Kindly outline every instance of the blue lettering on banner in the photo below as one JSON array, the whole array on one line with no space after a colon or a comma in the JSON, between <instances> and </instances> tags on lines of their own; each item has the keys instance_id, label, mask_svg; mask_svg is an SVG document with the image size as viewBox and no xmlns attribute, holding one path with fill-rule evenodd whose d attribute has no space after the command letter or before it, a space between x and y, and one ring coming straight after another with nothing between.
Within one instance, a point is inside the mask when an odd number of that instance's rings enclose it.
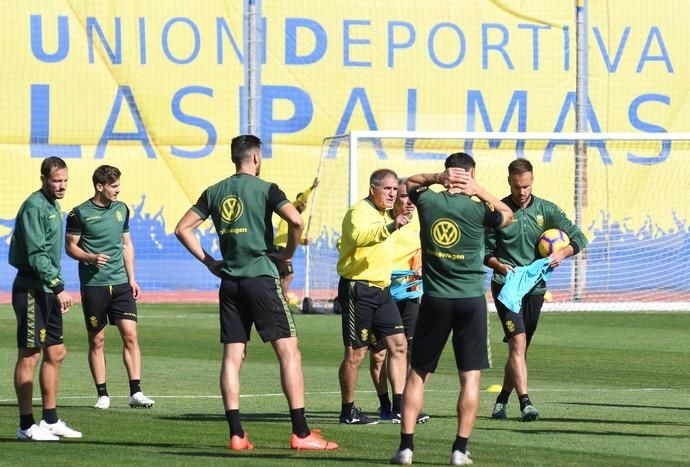
<instances>
[{"instance_id":1,"label":"blue lettering on banner","mask_svg":"<svg viewBox=\"0 0 690 467\"><path fill-rule=\"evenodd\" d=\"M411 47L415 42L416 38L416 34L414 26L411 23L403 21L390 21L388 24L388 39L387 54L388 58L387 63L389 68L394 68L394 53L395 49L405 49ZM407 30L407 40L400 42L395 42L395 31L398 26Z\"/></svg>"},{"instance_id":2,"label":"blue lettering on banner","mask_svg":"<svg viewBox=\"0 0 690 467\"><path fill-rule=\"evenodd\" d=\"M365 88L353 88L340 121L336 130L336 134L344 134L348 131L348 127L357 102L360 102L367 124L368 130L378 130L372 109ZM379 138L366 138L361 141L370 141L373 145L378 158L382 160L388 159L383 149L382 144ZM333 141L329 147L329 151L328 158L334 158L337 148L341 142Z\"/></svg>"},{"instance_id":3,"label":"blue lettering on banner","mask_svg":"<svg viewBox=\"0 0 690 467\"><path fill-rule=\"evenodd\" d=\"M42 19L42 15L30 15L30 33L32 54L39 60L48 63L55 63L64 60L69 52L70 45L69 36L69 25L67 16L58 16L58 44L57 49L53 54L46 53L43 46Z\"/></svg>"},{"instance_id":4,"label":"blue lettering on banner","mask_svg":"<svg viewBox=\"0 0 690 467\"><path fill-rule=\"evenodd\" d=\"M661 126L641 121L638 115L639 108L643 103L650 102L658 102L670 106L671 100L669 96L658 94L644 94L634 99L629 108L628 116L631 123L635 128L645 132L654 133L663 133L667 130ZM629 152L627 156L628 160L634 163L645 165L652 165L661 163L669 158L671 146L671 141L663 141L660 153L652 157L648 156L640 156L633 153Z\"/></svg>"},{"instance_id":5,"label":"blue lettering on banner","mask_svg":"<svg viewBox=\"0 0 690 467\"><path fill-rule=\"evenodd\" d=\"M658 27L652 27L650 31L638 64L637 73L641 73L646 61L661 61L665 63L667 73L673 73L674 71L668 52ZM648 54L653 41L657 41L660 51L660 55L656 56Z\"/></svg>"},{"instance_id":6,"label":"blue lettering on banner","mask_svg":"<svg viewBox=\"0 0 690 467\"><path fill-rule=\"evenodd\" d=\"M564 54L564 58L563 67L564 71L570 71L570 31L569 26L565 25L563 28L563 34Z\"/></svg>"},{"instance_id":7,"label":"blue lettering on banner","mask_svg":"<svg viewBox=\"0 0 690 467\"><path fill-rule=\"evenodd\" d=\"M526 132L527 112L527 91L522 90L520 91L514 91L500 127L500 132L508 132L510 122L517 108L517 132ZM476 117L475 107L478 111L486 131L492 132L493 129L481 90L468 90L467 103L467 131L476 131ZM517 157L524 157L524 149L525 141L517 141L516 148ZM501 145L501 140L489 140L489 148L497 148ZM469 140L465 142L465 149L467 153L472 150L473 141Z\"/></svg>"},{"instance_id":8,"label":"blue lettering on banner","mask_svg":"<svg viewBox=\"0 0 690 467\"><path fill-rule=\"evenodd\" d=\"M112 109L104 130L97 147L95 155L96 160L104 157L105 150L109 141L113 140L120 141L140 141L145 149L148 158L155 159L155 154L145 128L142 122L140 114L133 95L129 86L119 86ZM125 132L115 132L114 128L118 118L122 103L124 97L131 114L137 130L135 133Z\"/></svg>"},{"instance_id":9,"label":"blue lettering on banner","mask_svg":"<svg viewBox=\"0 0 690 467\"><path fill-rule=\"evenodd\" d=\"M112 64L122 64L122 51L121 47L122 41L120 17L115 17L115 51L111 48L97 19L90 16L86 18L86 26L88 49L89 63L93 64L95 62L94 57L93 32L95 30Z\"/></svg>"},{"instance_id":10,"label":"blue lettering on banner","mask_svg":"<svg viewBox=\"0 0 690 467\"><path fill-rule=\"evenodd\" d=\"M304 18L286 18L285 23L285 55L284 59L286 65L304 65L316 63L326 54L328 42L326 31L323 26L316 21ZM298 55L297 48L299 30L303 30L310 31L314 39L314 48L309 53L302 55Z\"/></svg>"},{"instance_id":11,"label":"blue lettering on banner","mask_svg":"<svg viewBox=\"0 0 690 467\"><path fill-rule=\"evenodd\" d=\"M435 25L430 31L428 39L428 52L433 63L442 68L455 68L463 61L466 50L466 42L464 34L458 26L452 23L443 22ZM452 62L448 63L441 62L436 55L434 44L436 35L441 28L448 28L455 32L458 38L459 46L458 56ZM445 43L444 47L448 45Z\"/></svg>"},{"instance_id":12,"label":"blue lettering on banner","mask_svg":"<svg viewBox=\"0 0 690 467\"><path fill-rule=\"evenodd\" d=\"M205 131L207 135L207 141L204 147L196 151L189 151L178 148L171 145L171 153L176 156L187 158L202 158L211 154L215 147L217 140L217 134L213 125L208 121L199 117L192 116L185 113L181 110L181 104L182 98L190 94L200 94L213 97L213 90L207 87L197 86L188 86L177 91L173 97L172 104L172 112L174 117L181 122L198 127Z\"/></svg>"},{"instance_id":13,"label":"blue lettering on banner","mask_svg":"<svg viewBox=\"0 0 690 467\"><path fill-rule=\"evenodd\" d=\"M50 112L50 86L47 84L31 84L31 107L30 152L32 158L43 158L51 156L57 156L63 158L81 158L81 145L53 145L49 144Z\"/></svg>"},{"instance_id":14,"label":"blue lettering on banner","mask_svg":"<svg viewBox=\"0 0 690 467\"><path fill-rule=\"evenodd\" d=\"M139 46L140 64L144 65L147 63L146 40L146 36L145 17L138 17L139 39Z\"/></svg>"},{"instance_id":15,"label":"blue lettering on banner","mask_svg":"<svg viewBox=\"0 0 690 467\"><path fill-rule=\"evenodd\" d=\"M217 17L216 22L217 30L216 34L217 46L217 64L224 64L223 58L224 54L223 41L223 34L227 37L232 47L239 62L244 64L244 59L236 40L235 39L225 18ZM264 52L261 56L265 62L265 32L264 33L264 39L262 39L262 44L264 44ZM265 31L265 25L264 23L261 31Z\"/></svg>"},{"instance_id":16,"label":"blue lettering on banner","mask_svg":"<svg viewBox=\"0 0 690 467\"><path fill-rule=\"evenodd\" d=\"M171 62L178 64L187 64L192 62L198 55L201 45L201 40L199 30L195 23L188 18L180 17L175 17L166 22L162 32L162 45L164 53ZM178 23L182 23L188 25L192 32L194 40L193 42L194 46L192 51L188 57L184 58L178 58L174 56L170 50L168 43L168 39L171 27Z\"/></svg>"},{"instance_id":17,"label":"blue lettering on banner","mask_svg":"<svg viewBox=\"0 0 690 467\"><path fill-rule=\"evenodd\" d=\"M372 64L368 61L352 61L350 58L350 45L366 45L370 44L370 39L355 39L350 37L350 26L368 26L372 23L367 20L349 20L345 19L343 23L344 27L343 48L344 66L370 67Z\"/></svg>"},{"instance_id":18,"label":"blue lettering on banner","mask_svg":"<svg viewBox=\"0 0 690 467\"><path fill-rule=\"evenodd\" d=\"M539 30L550 29L550 26L546 25L530 24L522 24L522 23L517 25L518 29L527 29L532 31L532 55L533 59L532 70L539 70Z\"/></svg>"},{"instance_id":19,"label":"blue lettering on banner","mask_svg":"<svg viewBox=\"0 0 690 467\"><path fill-rule=\"evenodd\" d=\"M606 48L605 40L602 37L598 27L594 26L593 31L594 35L598 46L605 64L609 73L614 73L617 71L623 51L626 45L631 28L627 26L624 30L615 55L613 62L611 62L609 54Z\"/></svg>"},{"instance_id":20,"label":"blue lettering on banner","mask_svg":"<svg viewBox=\"0 0 690 467\"><path fill-rule=\"evenodd\" d=\"M503 25L495 23L486 23L482 25L482 69L488 69L488 54L490 50L494 50L500 53L504 60L508 68L513 71L514 67L505 48L508 42L509 33L507 28ZM501 40L496 44L489 44L489 30L498 30L501 34Z\"/></svg>"},{"instance_id":21,"label":"blue lettering on banner","mask_svg":"<svg viewBox=\"0 0 690 467\"><path fill-rule=\"evenodd\" d=\"M405 158L413 160L443 160L447 157L445 153L431 152L415 152L415 139L411 138L405 139L404 148ZM417 89L408 89L407 96L407 131L415 131L416 127Z\"/></svg>"}]
</instances>

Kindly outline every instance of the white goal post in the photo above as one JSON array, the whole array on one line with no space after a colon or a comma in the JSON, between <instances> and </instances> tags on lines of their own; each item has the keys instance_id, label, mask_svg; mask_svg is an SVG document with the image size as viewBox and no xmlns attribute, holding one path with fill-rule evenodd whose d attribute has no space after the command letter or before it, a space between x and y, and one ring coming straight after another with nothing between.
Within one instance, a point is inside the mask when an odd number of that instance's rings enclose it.
<instances>
[{"instance_id":1,"label":"white goal post","mask_svg":"<svg viewBox=\"0 0 690 467\"><path fill-rule=\"evenodd\" d=\"M509 195L507 164L517 157L527 158L535 166L534 194L558 204L591 241L584 253L566 261L554 274L548 284L553 300L544 306L544 310L633 310L637 311L690 310L690 133L543 133L354 131L324 139L319 168L322 189L311 203L308 230L314 242L306 248L304 296L315 301L332 302L337 292L337 245L342 217L349 206L367 195L369 174L378 168L391 168L402 178L416 173L442 171L444 158L452 152L464 151L476 158L478 182L499 198ZM576 155L575 144L586 149L581 156Z\"/></svg>"}]
</instances>

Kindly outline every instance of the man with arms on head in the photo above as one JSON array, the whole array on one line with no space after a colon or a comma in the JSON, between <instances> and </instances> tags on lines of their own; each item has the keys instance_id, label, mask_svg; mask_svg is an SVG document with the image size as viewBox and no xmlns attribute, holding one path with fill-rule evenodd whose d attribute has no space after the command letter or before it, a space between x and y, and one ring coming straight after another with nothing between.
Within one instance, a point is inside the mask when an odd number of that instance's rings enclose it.
<instances>
[{"instance_id":1,"label":"man with arms on head","mask_svg":"<svg viewBox=\"0 0 690 467\"><path fill-rule=\"evenodd\" d=\"M232 139L231 156L236 169L235 174L207 188L177 224L175 233L182 244L214 274L221 278L219 295L220 307L221 341L224 345L220 383L230 434L229 450L242 450L254 448L241 424L239 411L240 391L240 372L253 323L263 342L270 341L280 364L281 383L288 402L292 424L291 448L302 450L330 450L339 447L336 443L324 440L318 432L310 430L306 421L304 405L304 382L295 324L280 288L278 271L267 255L273 247L273 232L271 217L274 212L288 222L288 240L285 250L275 256L278 261L289 262L296 248L303 228L301 216L276 184L263 181L259 177L262 158L261 141L253 135L243 135ZM204 250L194 232L208 217L212 218L219 240L222 259L216 260Z\"/></svg>"},{"instance_id":2,"label":"man with arms on head","mask_svg":"<svg viewBox=\"0 0 690 467\"><path fill-rule=\"evenodd\" d=\"M287 296L292 281L294 277L294 271L291 263L277 262L281 287L283 294ZM288 222L281 218L274 239L274 252L279 253L283 251L287 245L288 237ZM312 185L303 192L298 194L296 198L292 203L301 215L304 222L304 212L306 209L309 198L314 189L318 186L318 178L315 178ZM309 242L309 238L301 237L299 243L306 246Z\"/></svg>"},{"instance_id":3,"label":"man with arms on head","mask_svg":"<svg viewBox=\"0 0 690 467\"><path fill-rule=\"evenodd\" d=\"M406 281L418 279L421 275L421 253L419 235L419 222L418 217L415 213L415 207L409 198L404 177L398 180L398 191L393 210L394 217L401 215L408 217L409 222L391 234L393 245L392 269L401 271L408 270L414 271L414 275L405 277ZM387 356L385 341L376 341L370 345L370 374L379 399L380 405L378 412L380 420L389 420L395 423L400 423L400 413L392 411L392 404L388 393ZM414 290L410 290L406 287L399 289L407 296L401 297L393 296L396 305L401 316L407 341L407 360L409 368L411 344L419 308L419 298L421 294L421 285L415 285ZM421 412L416 423L424 423L429 420L429 415Z\"/></svg>"},{"instance_id":4,"label":"man with arms on head","mask_svg":"<svg viewBox=\"0 0 690 467\"><path fill-rule=\"evenodd\" d=\"M508 165L508 178L511 194L503 199L513 212L514 220L512 224L500 229L488 230L485 264L493 270L491 290L509 349L508 359L505 366L502 390L498 396L491 416L495 419L507 419L506 409L511 391L515 389L519 398L522 421L534 421L540 415L528 397L526 353L536 328L543 303L546 285L543 280L523 298L520 313L513 313L497 299L505 281L507 273L515 267L528 265L540 258L536 245L541 234L548 229L560 229L570 237L570 245L558 251L551 256L550 266L554 268L560 265L562 260L577 253L587 246L587 240L581 230L569 220L561 209L553 203L532 195L533 171L531 163L525 159L516 159Z\"/></svg>"},{"instance_id":5,"label":"man with arms on head","mask_svg":"<svg viewBox=\"0 0 690 467\"><path fill-rule=\"evenodd\" d=\"M339 421L345 424L374 424L378 422L363 414L353 403L359 368L366 355L371 336L384 341L389 353L389 374L393 391L392 412L400 412L401 403L407 365L406 356L407 348L401 316L389 291L390 279L392 269L393 245L391 234L409 222L409 218L402 213L393 219L391 209L395 203L398 187L398 176L390 169L381 169L371 173L369 195L347 211L342 223L342 235L339 246L339 258L337 269L339 276L338 299L342 313L342 332L345 349L344 357L339 369L339 378L341 389L341 410Z\"/></svg>"},{"instance_id":6,"label":"man with arms on head","mask_svg":"<svg viewBox=\"0 0 690 467\"><path fill-rule=\"evenodd\" d=\"M141 357L137 334L137 310L135 300L139 297L140 290L135 278L133 246L129 231L129 210L126 204L117 200L120 190L120 169L107 165L102 165L95 170L92 177L94 196L73 209L68 215L66 231L66 251L68 255L78 261L82 298L82 306L87 330L89 347L88 360L98 397L94 408L108 409L111 403L106 384L106 363L104 351L105 328L108 323L117 327L123 342L123 360L128 374L130 390L129 405L134 408L142 407L151 408L156 402L143 394L140 383L141 377Z\"/></svg>"},{"instance_id":7,"label":"man with arms on head","mask_svg":"<svg viewBox=\"0 0 690 467\"><path fill-rule=\"evenodd\" d=\"M466 153L454 153L446 159L444 173L414 175L408 179L407 186L410 197L415 204L420 218L424 289L413 342L411 366L405 387L401 429L401 442L390 462L396 464L411 464L414 448L413 437L417 417L423 406L425 385L436 368L449 335L453 331L453 345L461 387L457 405L458 426L456 438L451 451L451 465L472 464L466 449L479 406L480 384L480 370L489 368L487 329L487 315L484 287L485 273L482 262L484 250L484 227L500 227L512 221L512 213L508 207L481 187L474 181L475 161ZM428 186L436 183L444 184L449 190L440 192L429 190Z\"/></svg>"},{"instance_id":8,"label":"man with arms on head","mask_svg":"<svg viewBox=\"0 0 690 467\"><path fill-rule=\"evenodd\" d=\"M66 354L63 338L63 325L62 314L67 312L73 302L71 297L64 289L64 283L60 275L60 264L62 244L62 213L58 200L65 196L68 178L68 170L64 161L57 157L48 157L41 163L41 174L42 188L29 196L20 207L11 239L9 251L9 264L18 269L12 290L12 302L17 320L17 339L18 355L14 375L14 383L19 406L20 426L15 436L21 440L44 441L57 441L59 437L82 438L81 433L68 427L57 415L57 396L60 368ZM43 415L39 425L34 422L32 401L34 373L42 351L43 357L40 369L40 382L43 407Z\"/></svg>"}]
</instances>

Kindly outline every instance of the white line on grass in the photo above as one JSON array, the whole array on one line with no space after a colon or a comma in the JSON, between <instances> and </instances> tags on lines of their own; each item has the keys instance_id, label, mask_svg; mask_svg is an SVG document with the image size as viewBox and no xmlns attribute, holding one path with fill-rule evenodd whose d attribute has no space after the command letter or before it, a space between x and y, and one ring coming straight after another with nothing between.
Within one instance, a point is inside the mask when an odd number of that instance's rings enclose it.
<instances>
[{"instance_id":1,"label":"white line on grass","mask_svg":"<svg viewBox=\"0 0 690 467\"><path fill-rule=\"evenodd\" d=\"M621 388L561 389L557 388L549 389L535 389L531 388L529 392L571 392L575 391L579 392L583 391L590 392L652 392L675 391L678 389L670 388ZM219 395L150 395L156 399L219 399L222 397ZM284 393L241 394L239 398L257 398L284 397ZM59 400L70 400L93 399L93 395L77 395L73 396L59 396ZM317 392L306 392L305 395L309 396L332 395L338 395L341 391L319 391ZM425 390L426 393L457 393L458 389L447 390L433 389ZM15 402L17 398L0 398L0 403ZM130 396L112 396L111 394L110 399L124 399ZM375 390L361 390L360 393L375 393ZM39 397L32 400L40 401ZM488 392L484 390L481 392Z\"/></svg>"}]
</instances>

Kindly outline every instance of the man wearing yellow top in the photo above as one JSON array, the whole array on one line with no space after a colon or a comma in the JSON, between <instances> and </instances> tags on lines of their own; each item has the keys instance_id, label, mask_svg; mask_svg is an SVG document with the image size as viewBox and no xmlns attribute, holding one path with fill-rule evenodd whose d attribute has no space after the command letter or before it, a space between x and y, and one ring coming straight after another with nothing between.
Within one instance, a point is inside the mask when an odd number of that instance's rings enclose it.
<instances>
[{"instance_id":1,"label":"man wearing yellow top","mask_svg":"<svg viewBox=\"0 0 690 467\"><path fill-rule=\"evenodd\" d=\"M283 262L275 261L278 270L280 279L280 283L283 294L287 295L292 281L294 277L294 271L291 262ZM312 185L303 192L298 194L296 198L292 203L301 215L306 226L306 220L304 215L310 195L317 186L319 182L318 178L315 178ZM282 217L276 231L274 239L274 252L279 253L286 248L288 237L288 224ZM300 245L306 245L309 243L310 239L306 237L307 233L305 228L303 235L300 239Z\"/></svg>"},{"instance_id":2,"label":"man wearing yellow top","mask_svg":"<svg viewBox=\"0 0 690 467\"><path fill-rule=\"evenodd\" d=\"M409 223L393 233L390 240L394 242L392 262L392 270L410 270L416 273L405 279L417 279L421 277L421 250L419 232L420 228L414 205L409 198L404 177L398 181L398 191L393 211L395 216L404 215L409 219ZM385 341L375 341L370 344L370 373L380 404L378 411L380 420L387 420L396 423L400 423L400 413L392 410L392 403L389 399ZM394 300L401 316L408 345L407 359L409 363L411 341L413 336L419 308L419 300L421 296L421 288L418 284L414 290L404 288L405 296L399 297L393 294ZM425 413L419 413L418 423L425 423L430 417Z\"/></svg>"},{"instance_id":3,"label":"man wearing yellow top","mask_svg":"<svg viewBox=\"0 0 690 467\"><path fill-rule=\"evenodd\" d=\"M366 416L354 404L354 397L359 368L366 355L371 336L384 341L389 353L389 372L395 400L400 401L405 382L407 364L406 357L407 347L402 320L389 290L394 245L391 234L409 222L409 218L403 213L394 218L391 209L398 193L398 177L391 169L381 169L371 173L369 195L350 208L343 219L337 271L340 276L338 291L338 299L342 312L342 332L345 351L339 371L342 404L339 422L346 424L375 424L379 421ZM401 411L397 405L393 410Z\"/></svg>"}]
</instances>

